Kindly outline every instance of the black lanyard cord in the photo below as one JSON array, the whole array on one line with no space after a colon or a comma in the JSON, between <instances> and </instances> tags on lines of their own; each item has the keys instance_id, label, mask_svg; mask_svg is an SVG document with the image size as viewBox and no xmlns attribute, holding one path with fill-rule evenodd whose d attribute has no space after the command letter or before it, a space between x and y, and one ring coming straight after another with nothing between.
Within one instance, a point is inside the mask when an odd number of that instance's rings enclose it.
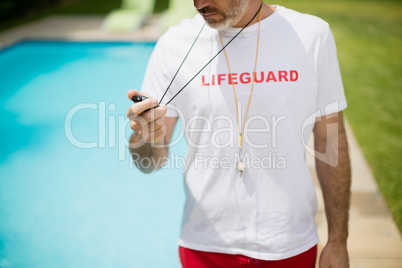
<instances>
[{"instance_id":1,"label":"black lanyard cord","mask_svg":"<svg viewBox=\"0 0 402 268\"><path fill-rule=\"evenodd\" d=\"M170 88L170 87L175 79L180 70L182 66L186 60L198 38L203 30L205 26L205 22L204 24L199 32L197 36L193 42L185 57L179 67L172 79L170 83L164 93L159 102L160 103L161 103L164 97Z\"/></svg>"},{"instance_id":2,"label":"black lanyard cord","mask_svg":"<svg viewBox=\"0 0 402 268\"><path fill-rule=\"evenodd\" d=\"M258 10L253 17L236 35L218 52L188 81L168 102L164 105L167 105L193 81L216 57L237 37L255 18L260 11L262 7L262 2ZM205 25L206 24L204 24L197 36L186 55L180 66L169 85L165 91L159 103L161 103L162 100L166 94L177 75L180 69L181 68L194 45L201 33Z\"/></svg>"}]
</instances>

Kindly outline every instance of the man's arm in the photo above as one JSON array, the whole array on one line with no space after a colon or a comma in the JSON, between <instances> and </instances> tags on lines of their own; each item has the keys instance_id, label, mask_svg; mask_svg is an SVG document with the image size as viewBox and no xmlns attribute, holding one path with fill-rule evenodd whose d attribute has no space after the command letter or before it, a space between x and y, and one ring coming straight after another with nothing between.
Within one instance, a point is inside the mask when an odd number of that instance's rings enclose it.
<instances>
[{"instance_id":1,"label":"man's arm","mask_svg":"<svg viewBox=\"0 0 402 268\"><path fill-rule=\"evenodd\" d=\"M349 267L349 262L347 248L348 226L348 218L350 202L350 195L351 175L348 148L347 140L344 125L342 111L341 112L321 117L316 121L314 128L314 143L316 154L316 168L323 195L328 226L328 241L321 254L319 265L320 268L344 268Z\"/></svg>"},{"instance_id":2,"label":"man's arm","mask_svg":"<svg viewBox=\"0 0 402 268\"><path fill-rule=\"evenodd\" d=\"M164 117L166 113L166 107L160 107L145 111L157 105L154 99L146 94L140 93L149 97L147 100L131 105L127 113L127 115L130 120L130 127L135 132L131 135L130 142L130 152L136 166L144 173L149 173L161 168L168 158L169 150L169 144L178 118L168 117ZM137 91L131 89L128 93L129 100L135 95L141 94Z\"/></svg>"}]
</instances>

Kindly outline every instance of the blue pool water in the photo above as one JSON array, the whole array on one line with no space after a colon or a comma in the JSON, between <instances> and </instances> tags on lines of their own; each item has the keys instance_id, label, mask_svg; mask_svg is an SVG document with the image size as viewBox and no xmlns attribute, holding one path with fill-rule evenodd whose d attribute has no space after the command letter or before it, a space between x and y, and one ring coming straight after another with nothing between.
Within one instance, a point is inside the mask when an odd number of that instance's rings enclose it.
<instances>
[{"instance_id":1,"label":"blue pool water","mask_svg":"<svg viewBox=\"0 0 402 268\"><path fill-rule=\"evenodd\" d=\"M131 166L124 138L129 136L130 130L124 119L130 103L126 96L127 89L140 88L148 59L155 43L90 43L68 42L40 42L30 41L21 43L0 51L0 260L0 267L42 268L53 267L150 267L179 267L176 242L178 237L184 196L181 170L169 168L151 175L144 175ZM177 154L184 155L185 143L181 142L172 149Z\"/></svg>"}]
</instances>

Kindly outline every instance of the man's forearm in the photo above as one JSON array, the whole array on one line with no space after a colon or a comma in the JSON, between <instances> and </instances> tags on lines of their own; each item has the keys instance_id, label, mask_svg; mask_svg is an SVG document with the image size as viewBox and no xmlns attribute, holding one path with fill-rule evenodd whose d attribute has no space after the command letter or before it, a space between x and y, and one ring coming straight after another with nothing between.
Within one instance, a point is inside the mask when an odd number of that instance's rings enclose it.
<instances>
[{"instance_id":1,"label":"man's forearm","mask_svg":"<svg viewBox=\"0 0 402 268\"><path fill-rule=\"evenodd\" d=\"M158 142L151 143L143 141L140 136L135 133L133 133L130 139L130 151L133 161L139 170L145 173L150 173L155 171L161 168L168 158L169 149L167 145L165 145L165 139L161 138Z\"/></svg>"},{"instance_id":2,"label":"man's forearm","mask_svg":"<svg viewBox=\"0 0 402 268\"><path fill-rule=\"evenodd\" d=\"M321 159L316 158L316 167L319 180L322 188L328 225L328 243L335 243L346 244L348 233L348 219L350 200L350 195L351 175L347 141L345 132L342 130L337 137L328 137L325 142L316 142L316 150L320 153L325 153L325 157ZM334 158L337 158L337 165L334 166L329 163L333 163Z\"/></svg>"}]
</instances>

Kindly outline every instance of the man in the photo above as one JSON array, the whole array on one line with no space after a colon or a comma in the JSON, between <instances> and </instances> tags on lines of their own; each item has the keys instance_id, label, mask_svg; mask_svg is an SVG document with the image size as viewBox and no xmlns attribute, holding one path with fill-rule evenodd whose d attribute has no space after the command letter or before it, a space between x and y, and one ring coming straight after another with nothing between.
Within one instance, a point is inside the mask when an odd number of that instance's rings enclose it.
<instances>
[{"instance_id":1,"label":"man","mask_svg":"<svg viewBox=\"0 0 402 268\"><path fill-rule=\"evenodd\" d=\"M126 115L131 119L130 127L135 131L130 140L132 153L137 167L146 173L161 168L167 158L175 124L180 115L188 145L185 179L186 202L179 244L180 261L184 267L314 267L318 239L314 219L316 200L313 182L304 159L305 145L310 134L314 133L317 172L323 193L328 223L328 241L320 256L320 267L349 267L346 243L350 188L350 170L347 144L342 113L346 106L333 37L327 24L318 18L278 6L271 6L256 0L194 0L194 6L201 14L170 29L158 42L149 63L141 94L133 89L127 93L130 99L135 95L147 95L149 99L133 104ZM163 104L169 102L167 106L155 107L168 87ZM139 159L149 158L153 166L141 166ZM223 47L223 52L206 65ZM175 74L181 63L183 68ZM191 46L188 58L183 62ZM206 21L206 26L200 31Z\"/></svg>"}]
</instances>

